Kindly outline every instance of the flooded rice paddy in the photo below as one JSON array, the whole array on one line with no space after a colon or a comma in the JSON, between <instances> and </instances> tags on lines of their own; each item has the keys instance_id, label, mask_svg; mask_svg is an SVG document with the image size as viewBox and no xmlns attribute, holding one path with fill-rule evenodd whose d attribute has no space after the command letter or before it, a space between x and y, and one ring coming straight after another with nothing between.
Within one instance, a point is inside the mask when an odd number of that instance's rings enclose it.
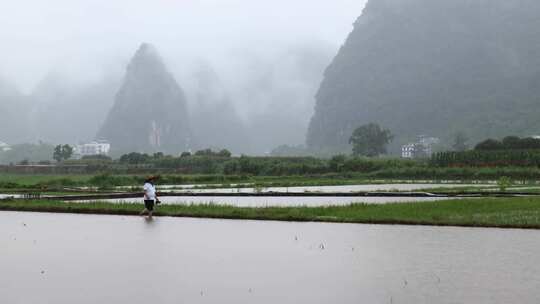
<instances>
[{"instance_id":1,"label":"flooded rice paddy","mask_svg":"<svg viewBox=\"0 0 540 304\"><path fill-rule=\"evenodd\" d=\"M441 197L326 197L316 196L310 197L288 196L261 196L253 197L209 196L178 196L164 197L159 198L162 203L167 204L208 204L227 205L241 207L259 207L278 206L282 207L289 206L308 206L312 207L321 206L334 206L347 205L355 203L378 204L416 202L423 202L445 200L449 198ZM142 203L142 197L137 199L132 198L114 199L105 199L100 201L112 203Z\"/></svg>"},{"instance_id":2,"label":"flooded rice paddy","mask_svg":"<svg viewBox=\"0 0 540 304\"><path fill-rule=\"evenodd\" d=\"M540 249L540 231L517 230L303 223L160 218L149 221L136 217L0 212L0 303L53 303L57 304L88 303L269 303L495 303L540 303L540 264L537 259Z\"/></svg>"},{"instance_id":3,"label":"flooded rice paddy","mask_svg":"<svg viewBox=\"0 0 540 304\"><path fill-rule=\"evenodd\" d=\"M347 193L375 191L401 191L405 192L423 189L446 187L451 188L473 186L483 187L483 184L432 184L428 183L416 184L376 184L362 185L328 186L290 187L248 188L193 189L194 185L157 185L158 192L184 192L185 196L164 196L159 199L165 204L213 204L243 207L292 206L331 206L347 205L355 203L377 204L436 201L448 199L443 197L416 197L404 196L378 197L374 196L368 197L363 196L353 197L327 196L311 196L307 197L297 196L264 196L265 193ZM117 198L113 199L104 199L99 201L113 203L142 203L142 198ZM189 193L199 194L212 193L234 194L257 193L264 194L261 196L221 196L217 195L201 196L188 196Z\"/></svg>"},{"instance_id":4,"label":"flooded rice paddy","mask_svg":"<svg viewBox=\"0 0 540 304\"><path fill-rule=\"evenodd\" d=\"M269 196L247 197L213 196L171 196L169 197L161 197L160 200L166 204L215 204L245 207L288 206L311 206L348 205L354 203L380 204L391 203L422 202L444 200L448 198L436 197L333 197L313 196L309 197L289 196ZM174 185L170 185L158 186L158 191L164 192L177 191L192 193L253 193L257 192L264 193L272 192L285 193L301 193L305 192L314 193L347 193L373 191L415 191L421 189L431 189L443 187L449 188L475 186L480 187L487 186L482 184L434 184L430 183L416 184L380 184L358 185L330 186L288 187L250 188L228 188L206 189L195 189L190 185L185 185L179 188ZM130 198L128 199L108 199L102 201L117 203L124 203L139 202L142 200Z\"/></svg>"},{"instance_id":5,"label":"flooded rice paddy","mask_svg":"<svg viewBox=\"0 0 540 304\"><path fill-rule=\"evenodd\" d=\"M0 199L14 198L18 198L22 197L22 195L18 194L0 194Z\"/></svg>"},{"instance_id":6,"label":"flooded rice paddy","mask_svg":"<svg viewBox=\"0 0 540 304\"><path fill-rule=\"evenodd\" d=\"M416 191L425 189L448 188L475 187L489 187L493 185L481 184L436 184L430 183L412 184L404 183L402 184L375 184L353 185L325 186L310 186L288 187L278 187L256 188L251 187L241 188L225 188L203 189L198 189L192 185L177 186L171 185L157 186L159 191L165 192L170 191L184 191L198 193L243 193L266 192L279 192L283 193L292 192L338 192L342 193L357 192L393 191L391 192L406 191Z\"/></svg>"}]
</instances>

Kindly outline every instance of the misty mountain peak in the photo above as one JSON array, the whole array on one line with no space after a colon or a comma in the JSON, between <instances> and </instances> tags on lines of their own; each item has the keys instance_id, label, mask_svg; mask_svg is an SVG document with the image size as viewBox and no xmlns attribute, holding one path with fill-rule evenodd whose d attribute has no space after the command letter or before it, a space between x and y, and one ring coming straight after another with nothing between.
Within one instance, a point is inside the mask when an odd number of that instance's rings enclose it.
<instances>
[{"instance_id":1,"label":"misty mountain peak","mask_svg":"<svg viewBox=\"0 0 540 304\"><path fill-rule=\"evenodd\" d=\"M111 150L121 152L158 152L176 153L185 150L190 140L190 135L187 111L186 99L183 91L166 67L155 47L147 43L143 43L136 52L127 68L123 83L115 98L115 102L104 124L96 137L111 141Z\"/></svg>"},{"instance_id":2,"label":"misty mountain peak","mask_svg":"<svg viewBox=\"0 0 540 304\"><path fill-rule=\"evenodd\" d=\"M144 53L153 54L157 54L157 50L154 45L151 44L146 42L143 42L138 49L136 54L146 54Z\"/></svg>"},{"instance_id":3,"label":"misty mountain peak","mask_svg":"<svg viewBox=\"0 0 540 304\"><path fill-rule=\"evenodd\" d=\"M147 43L142 43L136 52L132 60L132 64L151 63L151 62L156 63L163 64L162 60L156 48L156 47L151 44Z\"/></svg>"},{"instance_id":4,"label":"misty mountain peak","mask_svg":"<svg viewBox=\"0 0 540 304\"><path fill-rule=\"evenodd\" d=\"M165 76L168 72L164 63L159 53L156 48L152 45L148 43L142 43L131 60L128 66L127 71L127 75L133 75L142 74L156 76Z\"/></svg>"}]
</instances>

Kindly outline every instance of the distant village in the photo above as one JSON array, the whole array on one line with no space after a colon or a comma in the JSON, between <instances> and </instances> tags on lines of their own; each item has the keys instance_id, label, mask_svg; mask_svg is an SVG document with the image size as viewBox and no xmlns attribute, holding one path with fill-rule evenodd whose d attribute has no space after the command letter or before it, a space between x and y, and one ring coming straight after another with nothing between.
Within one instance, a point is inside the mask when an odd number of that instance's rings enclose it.
<instances>
[{"instance_id":1,"label":"distant village","mask_svg":"<svg viewBox=\"0 0 540 304\"><path fill-rule=\"evenodd\" d=\"M421 158L430 157L433 152L433 147L440 143L440 139L436 137L432 137L425 135L419 135L416 142L411 142L406 144L401 147L401 157L407 159ZM79 159L85 156L102 155L108 155L112 146L107 140L99 140L86 143L82 143L74 146L74 158ZM9 149L9 145L0 142L0 149Z\"/></svg>"},{"instance_id":2,"label":"distant village","mask_svg":"<svg viewBox=\"0 0 540 304\"><path fill-rule=\"evenodd\" d=\"M73 149L73 154L72 158L79 159L85 156L105 155L105 156L109 155L110 149L111 149L111 145L108 141L104 140L98 140L85 143L81 143L74 145L72 145ZM12 150L12 146L7 143L0 141L0 152L6 152Z\"/></svg>"},{"instance_id":3,"label":"distant village","mask_svg":"<svg viewBox=\"0 0 540 304\"><path fill-rule=\"evenodd\" d=\"M430 157L433 152L433 146L440 143L440 139L436 137L431 137L424 135L419 135L416 142L411 142L401 146L401 157L407 159ZM105 156L109 155L111 148L111 144L105 140L98 140L94 141L72 145L73 149L73 159L79 159L86 156L105 155ZM10 144L0 141L0 152L6 152L12 149Z\"/></svg>"},{"instance_id":4,"label":"distant village","mask_svg":"<svg viewBox=\"0 0 540 304\"><path fill-rule=\"evenodd\" d=\"M419 135L416 142L411 142L401 146L401 157L406 159L421 158L430 157L433 152L433 146L440 143L440 139L436 137L431 137L424 135Z\"/></svg>"},{"instance_id":5,"label":"distant village","mask_svg":"<svg viewBox=\"0 0 540 304\"><path fill-rule=\"evenodd\" d=\"M110 151L111 146L109 142L105 140L100 140L96 141L91 141L93 142L79 144L74 146L74 158L81 158L85 156L104 155L108 155Z\"/></svg>"},{"instance_id":6,"label":"distant village","mask_svg":"<svg viewBox=\"0 0 540 304\"><path fill-rule=\"evenodd\" d=\"M401 152L400 157L404 159L414 159L429 158L434 152L436 146L442 142L439 138L425 135L418 135L415 141L409 142L401 146ZM72 159L80 159L85 157L102 155L103 156L109 156L111 149L111 143L106 140L94 140L96 141L82 142L74 145L70 145L73 149ZM14 148L9 144L0 140L0 153L10 151ZM533 136L528 136L529 138L540 139L540 135L531 135Z\"/></svg>"}]
</instances>

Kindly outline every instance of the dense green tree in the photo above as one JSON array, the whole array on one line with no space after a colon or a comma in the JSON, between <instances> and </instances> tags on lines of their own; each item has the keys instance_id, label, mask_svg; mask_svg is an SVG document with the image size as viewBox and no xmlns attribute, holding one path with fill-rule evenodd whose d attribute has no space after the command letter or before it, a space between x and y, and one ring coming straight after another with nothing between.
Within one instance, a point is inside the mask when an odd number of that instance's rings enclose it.
<instances>
[{"instance_id":1,"label":"dense green tree","mask_svg":"<svg viewBox=\"0 0 540 304\"><path fill-rule=\"evenodd\" d=\"M507 136L503 138L502 143L502 148L505 149L519 149L521 145L521 138L517 136Z\"/></svg>"},{"instance_id":2,"label":"dense green tree","mask_svg":"<svg viewBox=\"0 0 540 304\"><path fill-rule=\"evenodd\" d=\"M390 131L386 129L382 129L377 123L372 123L361 126L355 130L349 140L349 143L353 145L353 155L361 155L369 157L372 157L387 153L386 152L386 148L387 144L391 141L393 137Z\"/></svg>"},{"instance_id":3,"label":"dense green tree","mask_svg":"<svg viewBox=\"0 0 540 304\"><path fill-rule=\"evenodd\" d=\"M61 157L62 151L62 147L61 145L57 145L54 149L53 155L53 159L59 162L62 160L62 155Z\"/></svg>"},{"instance_id":4,"label":"dense green tree","mask_svg":"<svg viewBox=\"0 0 540 304\"><path fill-rule=\"evenodd\" d=\"M499 141L494 139L488 139L479 143L475 146L475 150L498 150L503 148L503 144Z\"/></svg>"},{"instance_id":5,"label":"dense green tree","mask_svg":"<svg viewBox=\"0 0 540 304\"><path fill-rule=\"evenodd\" d=\"M225 149L223 149L218 152L216 152L211 149L203 149L205 150L200 150L195 152L194 155L197 156L217 157L230 157L233 155L232 154L229 150Z\"/></svg>"},{"instance_id":6,"label":"dense green tree","mask_svg":"<svg viewBox=\"0 0 540 304\"><path fill-rule=\"evenodd\" d=\"M344 166L347 159L345 155L335 155L337 156L333 156L329 161L328 165L331 171L336 172L340 172Z\"/></svg>"},{"instance_id":7,"label":"dense green tree","mask_svg":"<svg viewBox=\"0 0 540 304\"><path fill-rule=\"evenodd\" d=\"M136 164L140 164L148 162L151 158L148 154L143 153L131 152L132 153L125 154L121 156L119 160L121 163Z\"/></svg>"},{"instance_id":8,"label":"dense green tree","mask_svg":"<svg viewBox=\"0 0 540 304\"><path fill-rule=\"evenodd\" d=\"M519 141L518 146L519 144L519 149L540 149L540 139L529 137L525 138L523 138Z\"/></svg>"},{"instance_id":9,"label":"dense green tree","mask_svg":"<svg viewBox=\"0 0 540 304\"><path fill-rule=\"evenodd\" d=\"M86 155L82 157L81 160L87 160L104 161L112 161L112 158L106 155Z\"/></svg>"},{"instance_id":10,"label":"dense green tree","mask_svg":"<svg viewBox=\"0 0 540 304\"><path fill-rule=\"evenodd\" d=\"M540 139L533 138L531 137L521 138L517 136L507 136L501 141L494 139L488 139L483 141L479 143L475 146L475 150L527 150L540 149Z\"/></svg>"},{"instance_id":11,"label":"dense green tree","mask_svg":"<svg viewBox=\"0 0 540 304\"><path fill-rule=\"evenodd\" d=\"M211 156L215 153L210 149L202 149L204 150L199 150L194 153L195 156Z\"/></svg>"},{"instance_id":12,"label":"dense green tree","mask_svg":"<svg viewBox=\"0 0 540 304\"><path fill-rule=\"evenodd\" d=\"M58 145L54 148L53 157L57 162L62 162L60 161L68 160L73 154L73 148L69 145L65 144L63 145Z\"/></svg>"},{"instance_id":13,"label":"dense green tree","mask_svg":"<svg viewBox=\"0 0 540 304\"><path fill-rule=\"evenodd\" d=\"M72 146L66 144L62 146L64 160L70 159L73 156L74 150Z\"/></svg>"},{"instance_id":14,"label":"dense green tree","mask_svg":"<svg viewBox=\"0 0 540 304\"><path fill-rule=\"evenodd\" d=\"M153 154L153 158L156 159L162 158L165 157L164 153L162 152L157 152Z\"/></svg>"},{"instance_id":15,"label":"dense green tree","mask_svg":"<svg viewBox=\"0 0 540 304\"><path fill-rule=\"evenodd\" d=\"M229 150L225 149L220 150L217 154L218 156L225 157L231 157L232 155L232 154Z\"/></svg>"}]
</instances>

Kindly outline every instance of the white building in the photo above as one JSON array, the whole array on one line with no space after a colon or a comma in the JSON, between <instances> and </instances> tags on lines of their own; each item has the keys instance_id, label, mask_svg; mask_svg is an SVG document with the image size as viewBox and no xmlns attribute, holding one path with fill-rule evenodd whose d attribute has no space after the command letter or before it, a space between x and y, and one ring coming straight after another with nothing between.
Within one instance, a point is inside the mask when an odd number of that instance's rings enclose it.
<instances>
[{"instance_id":1,"label":"white building","mask_svg":"<svg viewBox=\"0 0 540 304\"><path fill-rule=\"evenodd\" d=\"M11 150L11 146L4 142L0 141L0 152L5 152Z\"/></svg>"},{"instance_id":2,"label":"white building","mask_svg":"<svg viewBox=\"0 0 540 304\"><path fill-rule=\"evenodd\" d=\"M75 146L75 154L79 156L79 157L97 155L108 155L110 151L110 147L111 147L110 143L106 141L101 140L99 141L95 141L88 143L80 144Z\"/></svg>"},{"instance_id":3,"label":"white building","mask_svg":"<svg viewBox=\"0 0 540 304\"><path fill-rule=\"evenodd\" d=\"M401 154L402 158L415 158L430 157L433 152L433 145L440 143L440 139L435 137L429 137L421 134L418 138L417 142L413 143L409 143L402 146L402 152Z\"/></svg>"},{"instance_id":4,"label":"white building","mask_svg":"<svg viewBox=\"0 0 540 304\"><path fill-rule=\"evenodd\" d=\"M433 146L440 143L440 139L436 137L429 137L424 135L420 135L418 141L422 146L423 148L424 155L430 157L433 152L432 150Z\"/></svg>"},{"instance_id":5,"label":"white building","mask_svg":"<svg viewBox=\"0 0 540 304\"><path fill-rule=\"evenodd\" d=\"M413 158L415 154L415 144L413 143L409 143L407 144L402 146L402 150L401 154L402 158Z\"/></svg>"}]
</instances>

